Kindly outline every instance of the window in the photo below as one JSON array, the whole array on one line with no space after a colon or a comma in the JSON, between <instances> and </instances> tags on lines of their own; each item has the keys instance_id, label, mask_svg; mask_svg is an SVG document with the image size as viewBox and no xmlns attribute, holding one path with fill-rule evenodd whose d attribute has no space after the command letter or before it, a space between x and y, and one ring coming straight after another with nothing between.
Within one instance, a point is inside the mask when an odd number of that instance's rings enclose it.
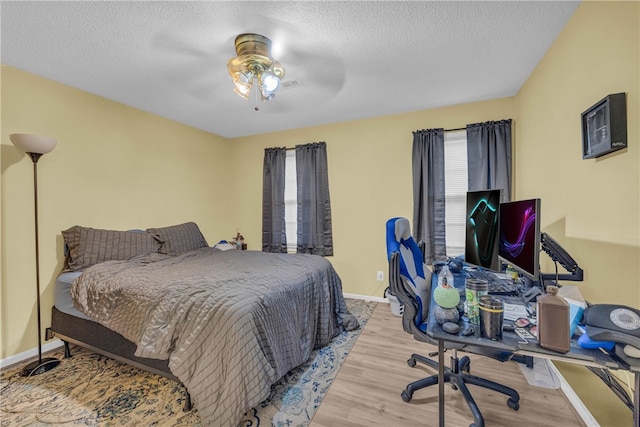
<instances>
[{"instance_id":1,"label":"window","mask_svg":"<svg viewBox=\"0 0 640 427\"><path fill-rule=\"evenodd\" d=\"M445 205L446 215L445 219L446 241L446 251L448 256L456 256L464 253L465 237L466 194L468 189L467 156L467 143L466 130L445 132Z\"/></svg>"},{"instance_id":2,"label":"window","mask_svg":"<svg viewBox=\"0 0 640 427\"><path fill-rule=\"evenodd\" d=\"M287 250L288 253L297 253L297 190L296 167L296 151L291 149L286 151L285 176L285 220L286 228Z\"/></svg>"},{"instance_id":3,"label":"window","mask_svg":"<svg viewBox=\"0 0 640 427\"><path fill-rule=\"evenodd\" d=\"M299 253L333 256L333 242L331 222L331 209L329 192L326 143L322 141L297 146L290 151L282 147L265 149L263 176L263 237L262 241L263 251L280 253L293 252Z\"/></svg>"}]
</instances>

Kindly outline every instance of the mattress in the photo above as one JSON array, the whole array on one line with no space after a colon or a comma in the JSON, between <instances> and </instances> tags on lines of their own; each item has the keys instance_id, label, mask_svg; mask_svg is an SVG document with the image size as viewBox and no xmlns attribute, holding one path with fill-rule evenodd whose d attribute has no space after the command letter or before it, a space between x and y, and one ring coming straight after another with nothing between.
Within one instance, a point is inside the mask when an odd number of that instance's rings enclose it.
<instances>
[{"instance_id":1,"label":"mattress","mask_svg":"<svg viewBox=\"0 0 640 427\"><path fill-rule=\"evenodd\" d=\"M168 360L140 358L134 355L136 346L117 333L108 329L75 308L70 291L73 282L81 275L82 271L61 273L55 280L54 306L52 310L52 317L51 330L65 341L71 342L120 361L171 379L180 383L180 380L172 374L168 366ZM191 404L187 392L186 410L190 410Z\"/></svg>"},{"instance_id":2,"label":"mattress","mask_svg":"<svg viewBox=\"0 0 640 427\"><path fill-rule=\"evenodd\" d=\"M82 274L82 271L75 271L73 272L68 272L62 273L56 278L54 300L54 305L59 311L79 318L91 320L88 316L76 309L70 292L73 281Z\"/></svg>"}]
</instances>

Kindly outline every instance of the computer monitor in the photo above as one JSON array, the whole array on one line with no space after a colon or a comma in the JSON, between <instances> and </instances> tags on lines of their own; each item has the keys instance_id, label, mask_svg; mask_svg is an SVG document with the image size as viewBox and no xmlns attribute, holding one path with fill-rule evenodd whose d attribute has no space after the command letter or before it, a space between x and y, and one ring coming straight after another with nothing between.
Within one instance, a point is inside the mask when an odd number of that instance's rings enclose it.
<instances>
[{"instance_id":1,"label":"computer monitor","mask_svg":"<svg viewBox=\"0 0 640 427\"><path fill-rule=\"evenodd\" d=\"M506 263L511 265L525 276L534 281L538 281L539 269L540 235L540 212L541 206L540 199L530 199L501 203L500 208L500 227L499 258Z\"/></svg>"},{"instance_id":2,"label":"computer monitor","mask_svg":"<svg viewBox=\"0 0 640 427\"><path fill-rule=\"evenodd\" d=\"M472 265L499 272L500 270L500 262L498 258L499 234L499 210L501 195L501 190L495 189L493 190L484 190L467 192L466 199L465 256L465 262Z\"/></svg>"}]
</instances>

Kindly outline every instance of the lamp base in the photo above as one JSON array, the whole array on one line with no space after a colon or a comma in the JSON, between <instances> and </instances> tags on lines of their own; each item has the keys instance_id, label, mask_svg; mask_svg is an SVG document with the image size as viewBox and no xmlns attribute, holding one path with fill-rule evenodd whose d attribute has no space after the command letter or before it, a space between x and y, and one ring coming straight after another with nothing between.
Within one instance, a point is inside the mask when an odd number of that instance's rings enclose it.
<instances>
[{"instance_id":1,"label":"lamp base","mask_svg":"<svg viewBox=\"0 0 640 427\"><path fill-rule=\"evenodd\" d=\"M25 366L21 372L21 376L26 377L37 375L44 373L58 366L61 361L55 358L42 358L41 360L37 360Z\"/></svg>"}]
</instances>

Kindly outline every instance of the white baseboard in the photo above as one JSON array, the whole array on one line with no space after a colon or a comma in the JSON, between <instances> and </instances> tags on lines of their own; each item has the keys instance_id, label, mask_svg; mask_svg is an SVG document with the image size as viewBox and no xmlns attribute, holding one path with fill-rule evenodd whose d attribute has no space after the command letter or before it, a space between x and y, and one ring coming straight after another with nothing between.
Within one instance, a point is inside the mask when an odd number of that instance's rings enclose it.
<instances>
[{"instance_id":1,"label":"white baseboard","mask_svg":"<svg viewBox=\"0 0 640 427\"><path fill-rule=\"evenodd\" d=\"M378 302L385 303L389 303L389 301L387 298L364 295L357 294L343 293L344 298L358 299L362 300Z\"/></svg>"},{"instance_id":2,"label":"white baseboard","mask_svg":"<svg viewBox=\"0 0 640 427\"><path fill-rule=\"evenodd\" d=\"M583 402L582 401L556 367L551 360L546 359L546 361L550 370L559 380L561 385L560 388L587 427L600 427L600 425Z\"/></svg>"},{"instance_id":3,"label":"white baseboard","mask_svg":"<svg viewBox=\"0 0 640 427\"><path fill-rule=\"evenodd\" d=\"M37 347L26 351L0 360L0 369L4 369L8 367L25 361L31 359L35 359L38 355L38 351ZM51 351L63 346L63 342L59 339L56 339L42 345L42 354Z\"/></svg>"}]
</instances>

